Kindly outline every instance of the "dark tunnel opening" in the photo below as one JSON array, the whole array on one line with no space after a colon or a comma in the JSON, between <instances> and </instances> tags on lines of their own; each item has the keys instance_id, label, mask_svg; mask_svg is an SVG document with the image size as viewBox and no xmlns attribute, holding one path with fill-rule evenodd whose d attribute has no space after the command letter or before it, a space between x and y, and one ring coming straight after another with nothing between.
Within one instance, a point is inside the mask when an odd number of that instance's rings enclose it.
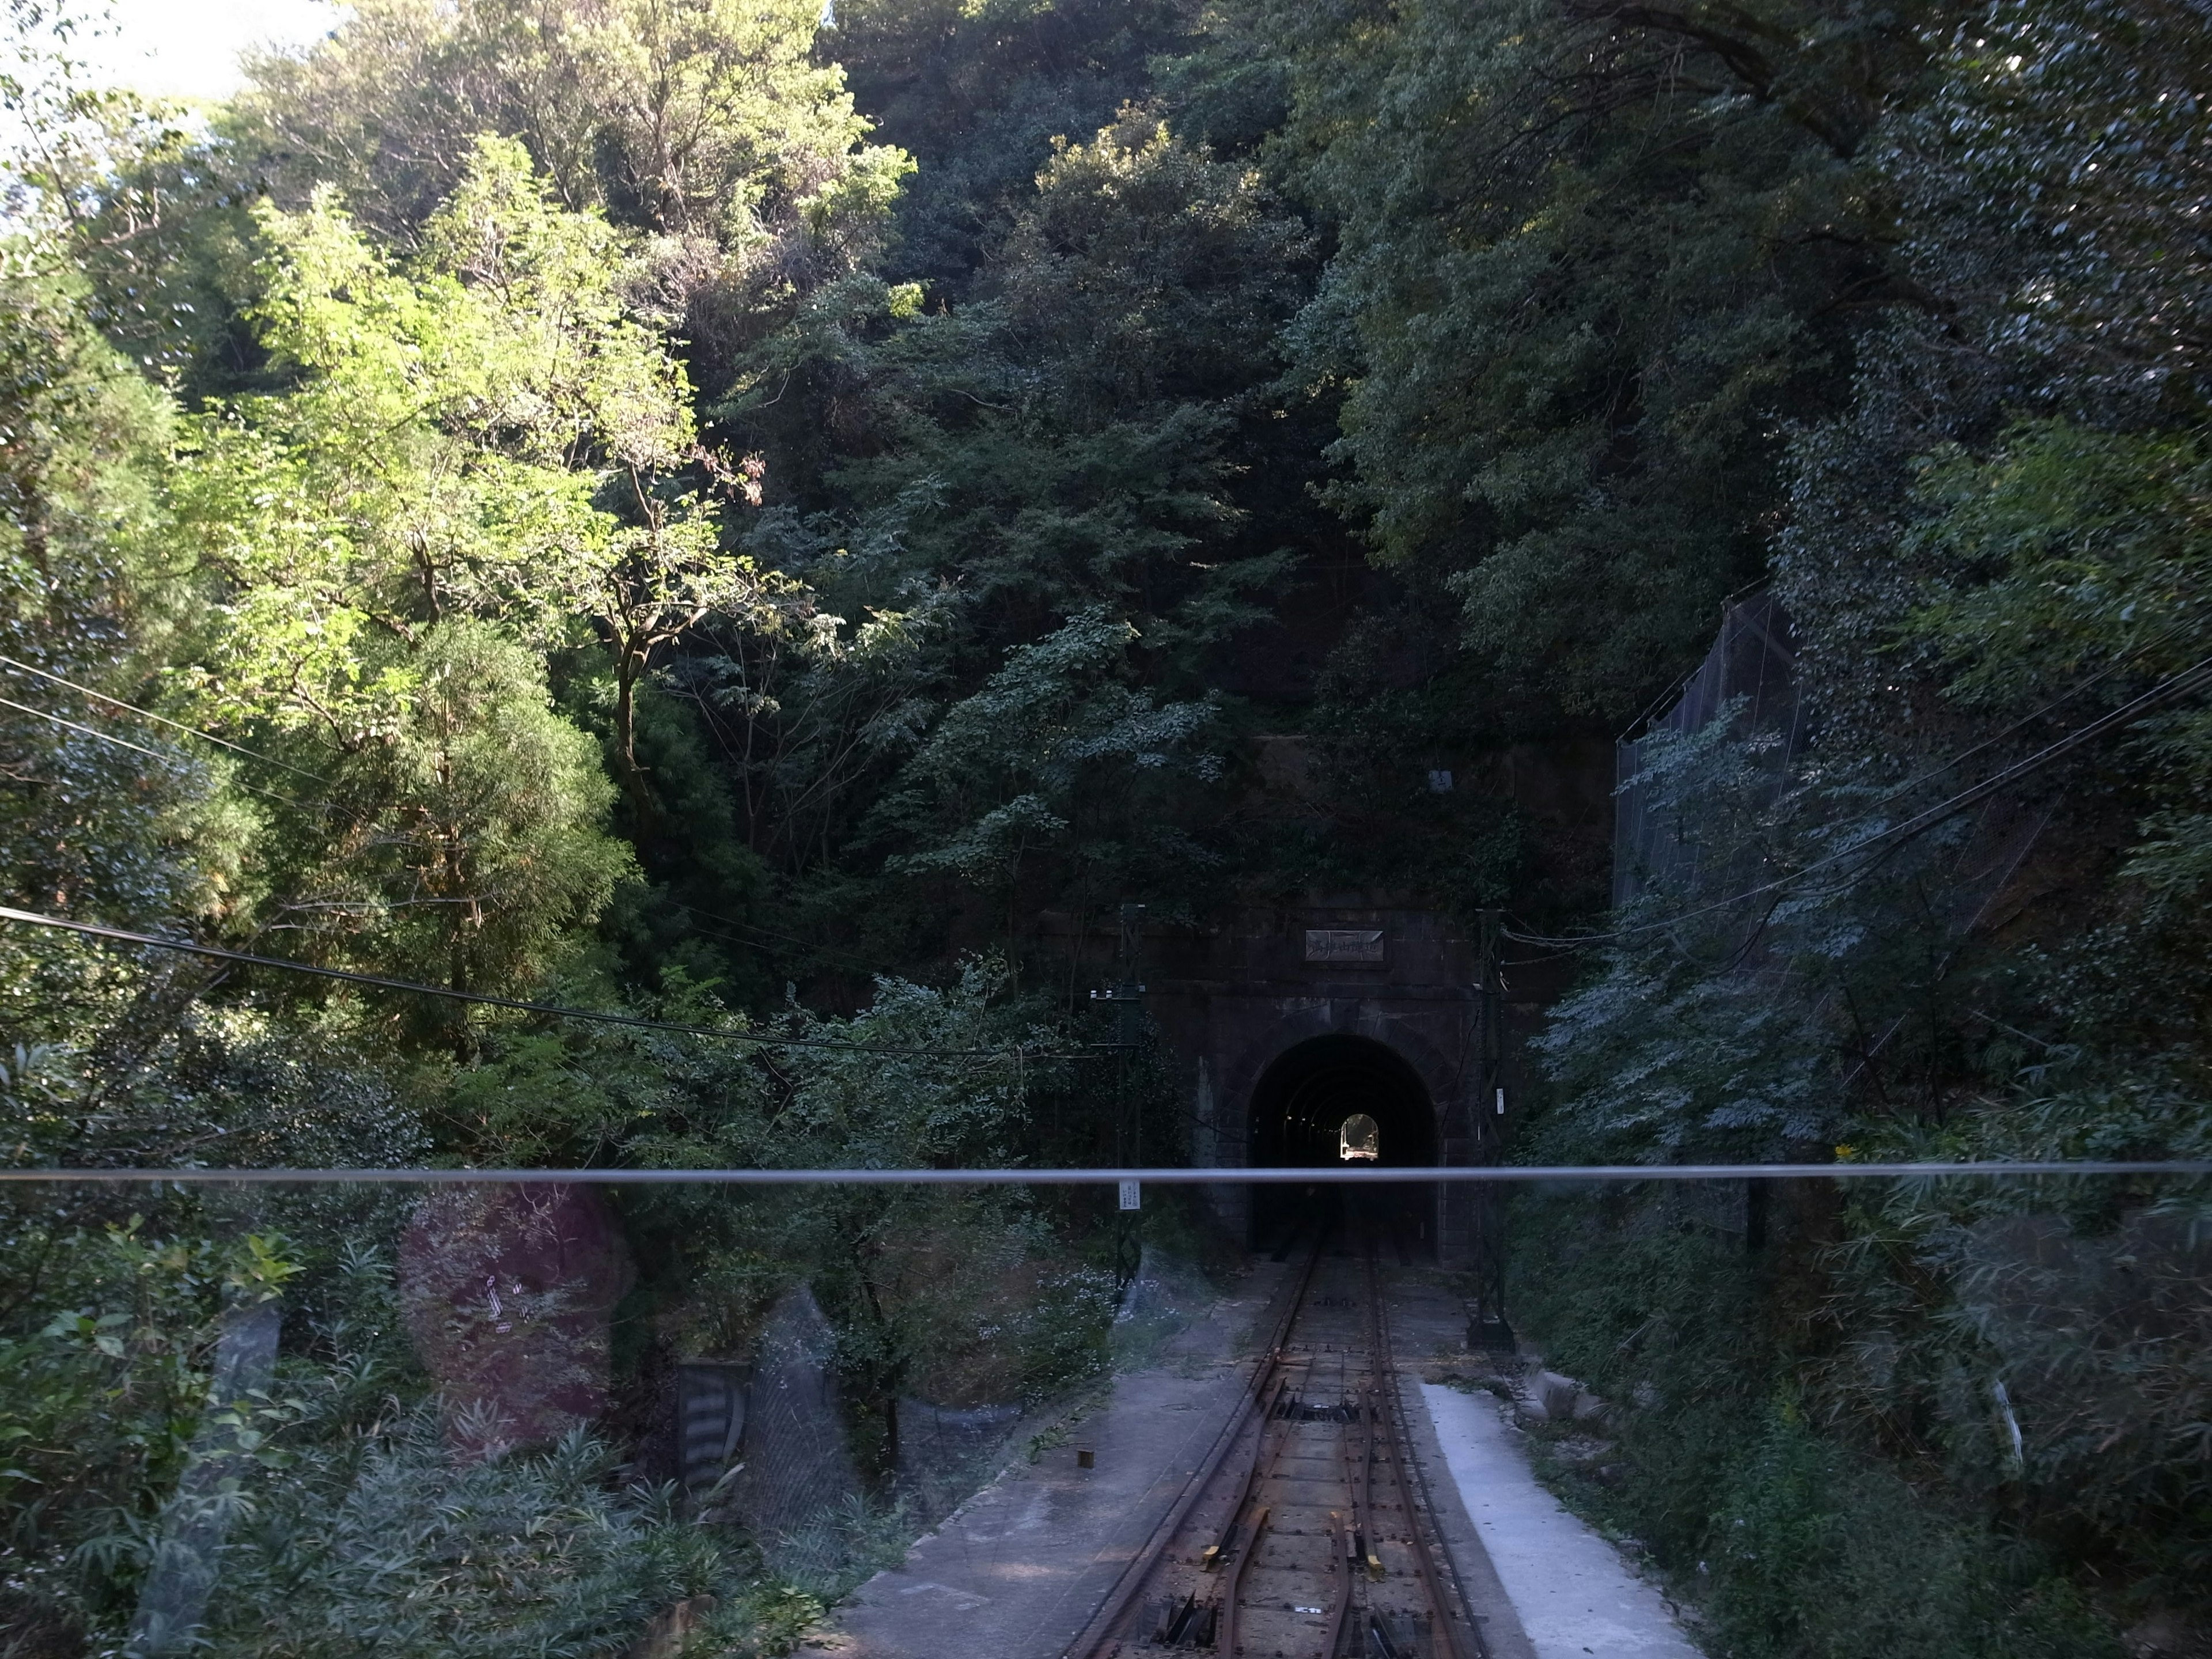
<instances>
[{"instance_id":1,"label":"dark tunnel opening","mask_svg":"<svg viewBox=\"0 0 2212 1659\"><path fill-rule=\"evenodd\" d=\"M1349 1034L1311 1038L1285 1051L1263 1072L1251 1098L1249 1158L1255 1167L1433 1167L1439 1161L1435 1118L1428 1092L1412 1065L1385 1043ZM1314 1227L1342 1233L1346 1222L1376 1235L1381 1246L1426 1255L1434 1253L1434 1186L1429 1182L1357 1188L1255 1185L1251 1192L1252 1243L1261 1250L1285 1253ZM1370 1149L1374 1158L1344 1158L1345 1152Z\"/></svg>"}]
</instances>

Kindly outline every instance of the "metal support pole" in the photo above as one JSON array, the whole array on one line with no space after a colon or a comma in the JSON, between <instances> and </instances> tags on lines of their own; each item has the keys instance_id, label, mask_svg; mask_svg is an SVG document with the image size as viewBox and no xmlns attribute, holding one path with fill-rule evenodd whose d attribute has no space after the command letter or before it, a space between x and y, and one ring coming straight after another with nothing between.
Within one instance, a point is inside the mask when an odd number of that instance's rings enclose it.
<instances>
[{"instance_id":1,"label":"metal support pole","mask_svg":"<svg viewBox=\"0 0 2212 1659\"><path fill-rule=\"evenodd\" d=\"M1503 1163L1510 1118L1504 1075L1506 1003L1498 960L1503 914L1488 909L1480 914L1480 959L1478 992L1478 1091L1474 1103L1476 1123L1474 1152L1476 1163ZM1471 1229L1477 1291L1470 1314L1469 1340L1474 1346L1510 1349L1515 1340L1506 1314L1504 1234L1502 1191L1486 1183L1474 1192Z\"/></svg>"},{"instance_id":2,"label":"metal support pole","mask_svg":"<svg viewBox=\"0 0 2212 1659\"><path fill-rule=\"evenodd\" d=\"M1142 998L1146 987L1139 982L1145 905L1124 902L1120 908L1120 933L1117 952L1121 981L1104 991L1091 993L1094 1000L1110 1001L1116 1006L1116 1070L1115 1157L1121 1168L1142 1166L1141 1111L1132 1081L1133 1061L1143 1038ZM1141 1209L1123 1206L1116 1210L1114 1256L1117 1284L1125 1286L1136 1277L1141 1265Z\"/></svg>"}]
</instances>

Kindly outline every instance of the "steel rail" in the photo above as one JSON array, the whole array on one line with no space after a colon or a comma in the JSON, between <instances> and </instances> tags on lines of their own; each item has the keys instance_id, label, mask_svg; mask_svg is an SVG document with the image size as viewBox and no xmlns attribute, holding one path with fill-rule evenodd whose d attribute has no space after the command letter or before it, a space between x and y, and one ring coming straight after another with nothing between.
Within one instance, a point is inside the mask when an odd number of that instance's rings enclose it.
<instances>
[{"instance_id":1,"label":"steel rail","mask_svg":"<svg viewBox=\"0 0 2212 1659\"><path fill-rule=\"evenodd\" d=\"M1329 1528L1331 1573L1335 1581L1322 1652L1332 1659L1341 1645L1343 1626L1351 1606L1353 1591L1353 1576L1351 1570L1351 1549L1357 1538L1356 1529L1340 1527L1339 1516L1332 1514Z\"/></svg>"},{"instance_id":2,"label":"steel rail","mask_svg":"<svg viewBox=\"0 0 2212 1659\"><path fill-rule=\"evenodd\" d=\"M1221 1613L1214 1628L1214 1652L1234 1658L1237 1654L1237 1614L1246 1575L1259 1555L1259 1544L1272 1515L1271 1507L1262 1504L1243 1537L1237 1537L1248 1504L1257 1497L1261 1482L1272 1479L1291 1441L1287 1426L1274 1439L1274 1449L1267 1449L1267 1425L1283 1407L1283 1396L1290 1393L1290 1376L1284 1376L1274 1389L1274 1403L1259 1415L1259 1432L1252 1439L1252 1457L1230 1514L1230 1523L1221 1537L1224 1552L1233 1539L1237 1548L1221 1583ZM1305 1282L1298 1289L1298 1307L1305 1307L1305 1293L1312 1285L1315 1267L1329 1241L1329 1228L1324 1224L1314 1239L1314 1255L1306 1257ZM1283 1370L1283 1348L1276 1344L1275 1370ZM1305 1393L1291 1396L1294 1405L1305 1405ZM1161 1540L1161 1556L1174 1539ZM1297 1318L1292 1318L1285 1334L1297 1327ZM1312 1364L1307 1364L1307 1376L1312 1376Z\"/></svg>"},{"instance_id":3,"label":"steel rail","mask_svg":"<svg viewBox=\"0 0 2212 1659\"><path fill-rule=\"evenodd\" d=\"M1247 1590L1280 1507L1285 1516L1335 1501L1300 1494L1315 1479L1306 1468L1317 1422L1314 1352L1297 1363L1288 1351L1304 1311L1313 1306L1317 1266L1331 1236L1324 1227L1281 1296L1267 1346L1226 1424L1145 1547L1127 1563L1097 1612L1063 1652L1063 1659L1103 1659L1164 1639L1180 1648L1205 1635L1217 1659L1236 1659ZM1327 1514L1327 1560L1291 1568L1300 1583L1310 1574L1330 1581L1319 1605L1297 1610L1322 1614L1320 1659L1368 1650L1371 1637L1393 1638L1381 1607L1358 1595L1362 1577L1382 1577L1368 1563L1380 1560L1374 1485L1378 1465L1397 1490L1413 1580L1388 1604L1425 1620L1430 1659L1490 1659L1442 1532L1435 1502L1416 1468L1406 1433L1389 1313L1384 1298L1379 1246L1371 1237L1362 1252L1367 1378L1355 1389L1353 1374L1339 1377L1341 1428L1333 1459L1346 1498ZM1201 1504L1226 1502L1211 1546L1189 1565L1219 1569L1213 1590L1176 1583L1181 1546L1196 1547L1190 1528ZM1140 1607L1166 1574L1168 1597L1162 1632L1138 1628ZM1226 1467L1249 1432L1249 1449L1231 1488ZM1359 1351L1358 1337L1338 1358L1340 1369ZM1264 1605L1272 1610L1279 1591L1270 1582ZM1285 1466L1293 1442L1304 1449Z\"/></svg>"},{"instance_id":4,"label":"steel rail","mask_svg":"<svg viewBox=\"0 0 2212 1659\"><path fill-rule=\"evenodd\" d=\"M1421 1503L1416 1506L1416 1488L1399 1425L1402 1407L1376 1257L1370 1250L1366 1263L1370 1295L1370 1319L1377 1360L1376 1395L1381 1412L1377 1426L1389 1449L1392 1468L1403 1503L1417 1571L1432 1613L1431 1631L1441 1638L1444 1652L1439 1659L1487 1659L1487 1652L1454 1570L1455 1601L1447 1599L1437 1574L1435 1556L1447 1553L1432 1497L1423 1485L1419 1490ZM1471 1656L1461 1630L1462 1621L1476 1651Z\"/></svg>"},{"instance_id":5,"label":"steel rail","mask_svg":"<svg viewBox=\"0 0 2212 1659\"><path fill-rule=\"evenodd\" d=\"M1229 1419L1165 1516L1122 1571L1097 1611L1063 1651L1063 1659L1084 1659L1104 1652L1161 1564L1165 1553L1227 1460L1264 1395L1268 1402L1259 1413L1254 1460L1255 1468L1266 1431L1267 1413L1280 1393L1267 1394L1281 1372L1284 1348L1301 1310L1326 1241L1326 1233L1317 1238L1301 1270L1286 1287L1288 1292L1259 1361ZM1245 1490L1249 1493L1253 1477L1248 1474ZM1241 1501L1231 1522L1243 1513Z\"/></svg>"},{"instance_id":6,"label":"steel rail","mask_svg":"<svg viewBox=\"0 0 2212 1659\"><path fill-rule=\"evenodd\" d=\"M1334 1656L1342 1643L1341 1631L1352 1599L1358 1557L1369 1534L1367 1518L1371 1510L1364 1478L1371 1472L1372 1455L1369 1389L1363 1388L1357 1392L1358 1422L1364 1437L1358 1469L1355 1471L1352 1450L1352 1425L1348 1422L1338 1443L1347 1496L1346 1517L1343 1536L1338 1536L1336 1516L1331 1516L1332 1559L1340 1578L1332 1601L1323 1653Z\"/></svg>"}]
</instances>

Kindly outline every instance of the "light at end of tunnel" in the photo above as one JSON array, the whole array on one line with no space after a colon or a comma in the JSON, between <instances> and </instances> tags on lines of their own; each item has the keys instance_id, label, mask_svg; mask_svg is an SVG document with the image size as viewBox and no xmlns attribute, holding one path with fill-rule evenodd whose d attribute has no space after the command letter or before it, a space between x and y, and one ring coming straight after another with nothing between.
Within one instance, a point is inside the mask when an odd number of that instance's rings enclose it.
<instances>
[{"instance_id":1,"label":"light at end of tunnel","mask_svg":"<svg viewBox=\"0 0 2212 1659\"><path fill-rule=\"evenodd\" d=\"M1347 1117L1340 1127L1340 1160L1347 1162L1358 1160L1376 1161L1379 1156L1379 1128L1375 1120L1367 1114L1358 1113Z\"/></svg>"}]
</instances>

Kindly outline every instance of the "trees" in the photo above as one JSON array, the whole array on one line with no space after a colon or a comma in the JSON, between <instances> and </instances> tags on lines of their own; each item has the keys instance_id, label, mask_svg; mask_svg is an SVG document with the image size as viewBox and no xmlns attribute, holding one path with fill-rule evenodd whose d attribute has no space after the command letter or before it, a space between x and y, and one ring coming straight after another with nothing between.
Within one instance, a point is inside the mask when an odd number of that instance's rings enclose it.
<instances>
[{"instance_id":1,"label":"trees","mask_svg":"<svg viewBox=\"0 0 2212 1659\"><path fill-rule=\"evenodd\" d=\"M335 186L379 240L407 249L471 169L478 134L497 133L519 142L569 212L597 210L647 237L629 287L662 326L683 331L699 380L719 383L733 356L787 315L797 298L848 271L878 244L910 160L895 147L869 144L839 68L812 58L819 9L799 0L485 0L449 9L405 0L374 0L344 28L301 57L263 59L226 132L295 209L319 186Z\"/></svg>"},{"instance_id":2,"label":"trees","mask_svg":"<svg viewBox=\"0 0 2212 1659\"><path fill-rule=\"evenodd\" d=\"M467 173L477 134L494 131L522 142L567 209L607 208L619 221L679 238L696 234L733 249L757 242L851 172L896 165L888 154L855 149L866 131L837 68L811 60L818 9L797 0L593 0L570 4L485 0L447 9L409 0L374 0L331 37L298 57L264 57L240 106L238 134L295 191L325 184L341 190L380 235L405 246Z\"/></svg>"},{"instance_id":3,"label":"trees","mask_svg":"<svg viewBox=\"0 0 2212 1659\"><path fill-rule=\"evenodd\" d=\"M1272 15L1286 40L1293 101L1279 162L1338 230L1339 252L1296 333L1306 375L1346 387L1333 498L1361 526L1382 562L1421 571L1459 601L1465 647L1488 671L1480 694L1559 717L1619 721L1647 699L1701 640L1719 597L1755 578L1782 499L1780 429L1832 405L1847 386L1851 320L1895 293L1882 252L1884 209L1856 159L1862 136L1911 76L1916 16L1840 5L1665 8L1527 3Z\"/></svg>"},{"instance_id":4,"label":"trees","mask_svg":"<svg viewBox=\"0 0 2212 1659\"><path fill-rule=\"evenodd\" d=\"M697 671L762 806L757 844L814 860L822 880L943 910L973 896L1005 915L1016 866L1029 870L1019 905L1098 902L1115 882L1155 882L1164 906L1198 892L1220 854L1205 848L1216 801L1165 781L1205 777L1210 686L1235 677L1246 631L1262 622L1297 565L1274 497L1288 445L1265 387L1277 360L1270 340L1305 291L1312 250L1253 173L1184 146L1158 118L1133 111L1085 143L1059 145L965 302L927 312L916 291L860 280L825 289L756 353L714 421L762 454L791 495L763 516L747 544L810 587L822 634L744 641ZM799 801L812 833L793 837L776 819Z\"/></svg>"},{"instance_id":5,"label":"trees","mask_svg":"<svg viewBox=\"0 0 2212 1659\"><path fill-rule=\"evenodd\" d=\"M177 494L200 550L197 665L180 681L206 718L250 720L308 740L300 755L337 775L335 809L295 820L294 873L268 920L334 948L428 955L455 988L516 987L544 966L544 948L594 915L629 860L597 828L607 805L589 741L549 709L542 655L599 617L614 647L620 684L614 757L633 789L641 786L635 739L635 690L652 656L714 608L741 615L764 590L749 562L722 549L718 505L677 479L699 453L682 369L623 304L624 246L605 220L552 204L519 144L485 138L454 195L422 228L420 253L399 264L372 248L327 193L297 216L265 209L255 321L290 386L233 398L195 416Z\"/></svg>"},{"instance_id":6,"label":"trees","mask_svg":"<svg viewBox=\"0 0 2212 1659\"><path fill-rule=\"evenodd\" d=\"M2200 212L2204 30L2179 9L2008 0L1927 21L1924 77L1869 129L1855 164L1867 199L1884 209L1893 303L1857 331L1848 398L1792 434L1782 470L1789 514L1772 539L1776 586L1792 615L1812 746L1744 812L1722 763L1692 789L1693 821L1771 881L1863 836L1868 853L1743 904L1662 903L1643 916L1542 1040L1558 1089L1539 1155L1682 1157L1697 1144L1778 1158L1832 1137L1839 1157L2011 1158L2088 1148L2185 1158L2207 1137L2206 957L2202 944L2205 482L2201 248L2177 232ZM1857 1651L1784 1541L1804 1518L1858 1538L1911 1530L1926 1540L1873 1577L1944 1574L1972 1619L1917 1638L1932 1651L2014 1651L2049 1641L2118 1645L2106 1624L2144 1606L2201 1610L2202 1482L2168 1413L2197 1399L2196 1361L2169 1376L2156 1354L2201 1353L2202 1339L2169 1287L2202 1279L2201 1191L2179 1182L2122 1183L2058 1198L2028 1183L1798 1200L1790 1230L1747 1257L1764 1281L1714 1292L1662 1201L1580 1208L1609 1267L1626 1253L1645 1265L1664 1322L1542 1297L1556 1340L1595 1366L1661 1379L1631 1485L1634 1526L1674 1528L1678 1548L1711 1562L1714 1610L1739 1651ZM1723 1428L1714 1401L1664 1382L1719 1326L1749 1317L1771 1328L1728 1373L1741 1391ZM2002 768L2033 761L1990 805L1885 844L1870 837ZM2060 757L2045 748L2149 692L2170 698L2154 717ZM1919 1472L1926 1502L1903 1509L1897 1468ZM1711 759L1744 755L1741 735L1714 729ZM1753 1402L1781 1387L1790 1407L1765 1413Z\"/></svg>"},{"instance_id":7,"label":"trees","mask_svg":"<svg viewBox=\"0 0 2212 1659\"><path fill-rule=\"evenodd\" d=\"M1032 199L1036 172L1049 161L1055 137L1075 141L1111 122L1123 105L1146 97L1154 69L1183 44L1187 9L1174 0L848 0L836 9L835 32L824 42L843 64L858 100L889 138L917 158L921 169L902 196L896 210L897 274L921 282L933 299L963 297L1017 214Z\"/></svg>"},{"instance_id":8,"label":"trees","mask_svg":"<svg viewBox=\"0 0 2212 1659\"><path fill-rule=\"evenodd\" d=\"M201 131L70 93L34 98L49 153L17 171L47 216L0 274L1 653L48 671L0 721L0 829L24 902L203 931L459 988L582 997L908 1047L1030 1045L969 947L1003 947L1006 983L1036 985L1056 921L1133 896L1166 920L1318 882L1419 890L1437 907L1579 903L1525 872L1593 872L1504 802L1427 788L1436 767L1613 730L1702 651L1717 598L1771 572L1795 619L1816 745L1791 771L1714 731L1663 780L1759 868L1789 872L2204 660L2203 30L2190 0L1334 4L849 0L829 30L801 0L371 0ZM1543 1038L1564 1155L1812 1157L1846 1139L1916 1150L2201 1145L2210 727L2188 678L2154 726L2045 780L2004 937L1954 938L1956 826L1753 916L1647 907ZM5 1079L25 1158L269 1148L343 1119L332 1155L653 1162L1045 1158L1093 1144L1102 1088L1060 1078L1093 1117L1040 1130L1020 1061L795 1049L767 1062L659 1034L586 1038L504 1012L469 1024L245 975L228 981L7 937L0 991L27 1047ZM726 1215L673 1200L632 1216L738 1341L753 1291L803 1273L822 1285L886 1468L900 1389L1026 1365L956 1334L966 1274L1006 1310L1046 1283L1046 1211L823 1200ZM1942 1364L2044 1352L1969 1296L2009 1217L1817 1212L1789 1285L1672 1247L1668 1212L1625 1199L1586 1231L1628 1244L1649 1292L1734 1407L1765 1400L1812 1285L1909 1347L1948 1321ZM1786 1540L1778 1504L1906 1499L1754 1413L1669 1417L1647 1439L1755 1446L1647 1488L1667 1547L1696 1551L1713 1523ZM1279 824L1236 764L1242 735L1332 736L1328 823ZM1820 1644L1749 1545L1722 1553L1747 1646ZM1951 1409L1817 1354L1836 1412ZM1618 1299L1560 1321L1631 1385L1637 1328ZM2007 1069L2079 1048L2101 1080L2016 1087ZM2090 1492L2066 1524L2107 1528L2118 1501ZM215 734L133 726L109 696ZM291 1053L329 1073L319 1093L272 1058ZM1957 1534L1898 1522L1958 1565ZM2090 1409L2045 1367L2053 1413Z\"/></svg>"},{"instance_id":9,"label":"trees","mask_svg":"<svg viewBox=\"0 0 2212 1659\"><path fill-rule=\"evenodd\" d=\"M1042 640L1010 650L1006 664L978 690L948 709L875 811L871 828L893 872L953 877L1000 900L1013 933L1025 865L1045 864L1054 872L1041 890L1088 908L1102 908L1123 890L1185 895L1212 858L1175 828L1169 794L1218 777L1222 759L1208 749L1218 710L1209 699L1161 705L1118 677L1137 630L1098 609L1079 614Z\"/></svg>"}]
</instances>

